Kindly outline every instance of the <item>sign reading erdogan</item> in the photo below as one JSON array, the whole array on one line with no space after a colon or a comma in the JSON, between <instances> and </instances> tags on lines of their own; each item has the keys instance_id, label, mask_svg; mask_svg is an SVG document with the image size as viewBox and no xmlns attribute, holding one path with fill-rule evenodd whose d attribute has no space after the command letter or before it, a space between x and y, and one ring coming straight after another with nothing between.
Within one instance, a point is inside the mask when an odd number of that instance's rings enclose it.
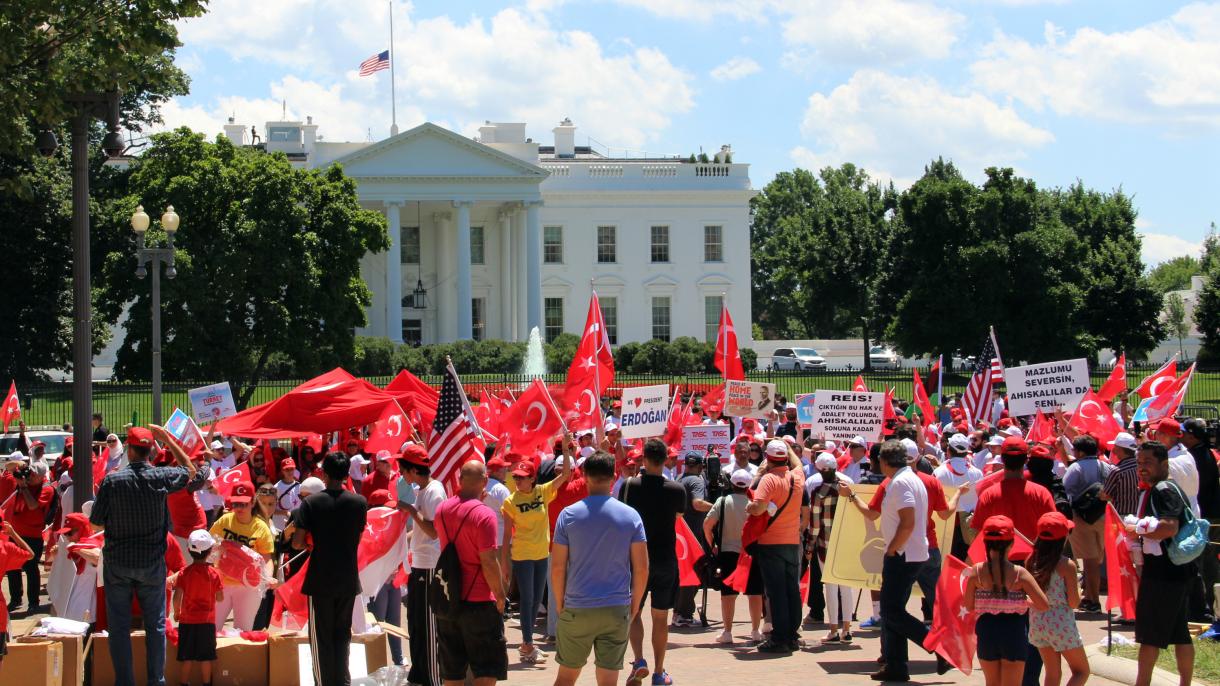
<instances>
[{"instance_id":1,"label":"sign reading erdogan","mask_svg":"<svg viewBox=\"0 0 1220 686\"><path fill-rule=\"evenodd\" d=\"M666 384L625 388L622 392L620 425L622 437L628 439L655 437L664 435L669 415L670 386Z\"/></svg>"},{"instance_id":2,"label":"sign reading erdogan","mask_svg":"<svg viewBox=\"0 0 1220 686\"><path fill-rule=\"evenodd\" d=\"M1040 409L1046 414L1050 414L1059 405L1068 413L1074 410L1082 397L1091 388L1087 360L1077 359L1006 368L1005 375L1010 413L1019 416L1034 415Z\"/></svg>"}]
</instances>

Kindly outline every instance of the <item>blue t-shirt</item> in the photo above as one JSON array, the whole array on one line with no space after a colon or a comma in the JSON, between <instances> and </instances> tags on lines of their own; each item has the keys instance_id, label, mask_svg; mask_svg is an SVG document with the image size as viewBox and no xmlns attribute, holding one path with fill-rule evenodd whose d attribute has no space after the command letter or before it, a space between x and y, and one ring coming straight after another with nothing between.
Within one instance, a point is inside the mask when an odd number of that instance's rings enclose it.
<instances>
[{"instance_id":1,"label":"blue t-shirt","mask_svg":"<svg viewBox=\"0 0 1220 686\"><path fill-rule=\"evenodd\" d=\"M567 507L558 516L553 539L553 543L568 546L568 569L564 606L572 608L598 608L630 605L632 572L630 551L631 543L647 542L642 519L635 509L609 496L590 496Z\"/></svg>"}]
</instances>

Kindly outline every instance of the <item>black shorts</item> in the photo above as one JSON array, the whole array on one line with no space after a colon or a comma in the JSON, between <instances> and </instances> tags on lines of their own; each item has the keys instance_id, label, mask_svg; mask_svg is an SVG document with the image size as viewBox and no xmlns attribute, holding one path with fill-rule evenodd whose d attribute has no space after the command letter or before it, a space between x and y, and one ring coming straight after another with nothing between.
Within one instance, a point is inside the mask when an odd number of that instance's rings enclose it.
<instances>
[{"instance_id":1,"label":"black shorts","mask_svg":"<svg viewBox=\"0 0 1220 686\"><path fill-rule=\"evenodd\" d=\"M214 623L204 624L179 624L178 629L179 638L176 657L177 661L212 661L217 659L216 646L216 629Z\"/></svg>"},{"instance_id":2,"label":"black shorts","mask_svg":"<svg viewBox=\"0 0 1220 686\"><path fill-rule=\"evenodd\" d=\"M468 667L475 679L490 677L502 681L507 679L508 658L503 617L497 610L494 602L462 602L456 616L449 618L436 615L439 672L443 680L465 680Z\"/></svg>"},{"instance_id":3,"label":"black shorts","mask_svg":"<svg viewBox=\"0 0 1220 686\"><path fill-rule=\"evenodd\" d=\"M1026 614L1005 613L997 614L985 613L978 616L975 628L977 640L977 655L980 660L995 661L1001 660L1019 662L1025 662L1029 646L1027 634L1028 618Z\"/></svg>"},{"instance_id":4,"label":"black shorts","mask_svg":"<svg viewBox=\"0 0 1220 686\"><path fill-rule=\"evenodd\" d=\"M655 610L670 610L674 608L679 588L680 578L679 572L675 561L674 566L662 565L654 566L650 564L648 579L644 597L641 601L641 607L644 599L651 598L650 607Z\"/></svg>"},{"instance_id":5,"label":"black shorts","mask_svg":"<svg viewBox=\"0 0 1220 686\"><path fill-rule=\"evenodd\" d=\"M741 553L733 552L720 552L717 557L717 564L719 571L715 578L715 587L725 596L735 596L740 594L735 589L724 584L723 580L735 572ZM762 595L764 591L761 573L758 563L752 559L747 581L745 595Z\"/></svg>"},{"instance_id":6,"label":"black shorts","mask_svg":"<svg viewBox=\"0 0 1220 686\"><path fill-rule=\"evenodd\" d=\"M1135 629L1135 641L1140 644L1153 646L1164 649L1171 645L1192 644L1192 638L1188 630L1187 615L1187 600L1190 584L1181 582L1154 578L1148 575L1148 566L1145 562L1145 577L1141 582L1137 598Z\"/></svg>"}]
</instances>

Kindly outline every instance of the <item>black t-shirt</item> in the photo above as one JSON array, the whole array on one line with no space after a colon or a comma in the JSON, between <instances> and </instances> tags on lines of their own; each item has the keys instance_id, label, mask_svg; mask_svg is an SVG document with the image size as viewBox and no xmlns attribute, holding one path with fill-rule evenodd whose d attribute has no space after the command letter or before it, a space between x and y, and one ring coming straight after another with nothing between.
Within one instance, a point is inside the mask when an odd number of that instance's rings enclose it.
<instances>
[{"instance_id":1,"label":"black t-shirt","mask_svg":"<svg viewBox=\"0 0 1220 686\"><path fill-rule=\"evenodd\" d=\"M650 562L654 566L677 566L676 547L675 516L685 512L687 505L686 490L679 484L659 476L645 474L627 480L620 490L619 499L639 512L644 525Z\"/></svg>"},{"instance_id":2,"label":"black t-shirt","mask_svg":"<svg viewBox=\"0 0 1220 686\"><path fill-rule=\"evenodd\" d=\"M795 438L799 437L799 429L796 421L791 421L779 425L775 432L775 436L780 439L784 436L792 436Z\"/></svg>"},{"instance_id":3,"label":"black t-shirt","mask_svg":"<svg viewBox=\"0 0 1220 686\"><path fill-rule=\"evenodd\" d=\"M109 430L104 425L98 427L93 430L93 436L92 440L95 442L104 442L109 434Z\"/></svg>"},{"instance_id":4,"label":"black t-shirt","mask_svg":"<svg viewBox=\"0 0 1220 686\"><path fill-rule=\"evenodd\" d=\"M354 596L361 592L357 560L357 551L366 523L366 499L352 492L340 489L329 489L310 496L303 501L296 514L295 521L299 528L309 531L313 540L313 552L302 588L303 594L321 596Z\"/></svg>"},{"instance_id":5,"label":"black t-shirt","mask_svg":"<svg viewBox=\"0 0 1220 686\"><path fill-rule=\"evenodd\" d=\"M1184 513L1189 506L1179 488L1171 481L1165 480L1158 483L1148 491L1147 501L1142 508L1142 516L1154 516L1160 519L1176 519L1181 527L1184 521ZM1161 541L1162 555L1145 555L1141 580L1172 581L1179 581L1193 578L1197 573L1197 566L1194 562L1183 565L1175 565L1170 560L1166 551L1168 539Z\"/></svg>"},{"instance_id":6,"label":"black t-shirt","mask_svg":"<svg viewBox=\"0 0 1220 686\"><path fill-rule=\"evenodd\" d=\"M1207 520L1220 518L1220 469L1211 453L1211 446L1207 443L1199 443L1188 450L1194 458L1199 478L1199 490L1197 498L1199 505L1201 516Z\"/></svg>"},{"instance_id":7,"label":"black t-shirt","mask_svg":"<svg viewBox=\"0 0 1220 686\"><path fill-rule=\"evenodd\" d=\"M684 475L679 481L687 496L686 501L687 507L683 514L684 519L699 540L703 538L701 532L704 520L707 513L696 510L693 506L695 500L707 500L707 482L703 474L697 475Z\"/></svg>"},{"instance_id":8,"label":"black t-shirt","mask_svg":"<svg viewBox=\"0 0 1220 686\"><path fill-rule=\"evenodd\" d=\"M554 480L558 474L560 464L558 458L549 458L541 461L537 474L536 483L540 485L548 483Z\"/></svg>"}]
</instances>

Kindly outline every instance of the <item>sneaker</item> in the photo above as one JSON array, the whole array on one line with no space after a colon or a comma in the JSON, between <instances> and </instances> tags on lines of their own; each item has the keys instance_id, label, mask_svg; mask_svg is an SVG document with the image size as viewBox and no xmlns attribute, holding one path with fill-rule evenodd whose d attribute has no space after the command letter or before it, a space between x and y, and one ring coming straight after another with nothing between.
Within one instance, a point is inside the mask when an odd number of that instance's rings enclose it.
<instances>
[{"instance_id":1,"label":"sneaker","mask_svg":"<svg viewBox=\"0 0 1220 686\"><path fill-rule=\"evenodd\" d=\"M751 634L751 640L756 643L760 643L763 642L764 638L763 634L758 630L753 630Z\"/></svg>"},{"instance_id":2,"label":"sneaker","mask_svg":"<svg viewBox=\"0 0 1220 686\"><path fill-rule=\"evenodd\" d=\"M852 635L849 631L843 633L841 639L842 643L852 643L853 639Z\"/></svg>"},{"instance_id":3,"label":"sneaker","mask_svg":"<svg viewBox=\"0 0 1220 686\"><path fill-rule=\"evenodd\" d=\"M694 626L695 623L693 618L685 617L686 616L676 615L673 621L672 626L676 628L685 628Z\"/></svg>"},{"instance_id":4,"label":"sneaker","mask_svg":"<svg viewBox=\"0 0 1220 686\"><path fill-rule=\"evenodd\" d=\"M632 663L625 685L626 686L641 686L643 679L649 672L646 660L641 658Z\"/></svg>"},{"instance_id":5,"label":"sneaker","mask_svg":"<svg viewBox=\"0 0 1220 686\"><path fill-rule=\"evenodd\" d=\"M860 628L867 629L880 628L881 624L881 620L880 617L874 616L870 617L860 624Z\"/></svg>"},{"instance_id":6,"label":"sneaker","mask_svg":"<svg viewBox=\"0 0 1220 686\"><path fill-rule=\"evenodd\" d=\"M671 686L675 681L669 676L667 672L663 670L662 672L653 674L651 682L652 686Z\"/></svg>"},{"instance_id":7,"label":"sneaker","mask_svg":"<svg viewBox=\"0 0 1220 686\"><path fill-rule=\"evenodd\" d=\"M793 652L791 645L784 643L768 640L757 646L758 653L777 654L787 654Z\"/></svg>"},{"instance_id":8,"label":"sneaker","mask_svg":"<svg viewBox=\"0 0 1220 686\"><path fill-rule=\"evenodd\" d=\"M725 629L719 636L716 640L717 643L722 644L731 644L735 642L730 630Z\"/></svg>"},{"instance_id":9,"label":"sneaker","mask_svg":"<svg viewBox=\"0 0 1220 686\"><path fill-rule=\"evenodd\" d=\"M539 649L535 646L522 646L520 653L521 661L526 664L539 664L546 661L546 655Z\"/></svg>"},{"instance_id":10,"label":"sneaker","mask_svg":"<svg viewBox=\"0 0 1220 686\"><path fill-rule=\"evenodd\" d=\"M909 675L906 671L891 670L887 667L883 666L880 670L869 676L874 681L883 681L881 682L894 681L903 682L910 681Z\"/></svg>"}]
</instances>

